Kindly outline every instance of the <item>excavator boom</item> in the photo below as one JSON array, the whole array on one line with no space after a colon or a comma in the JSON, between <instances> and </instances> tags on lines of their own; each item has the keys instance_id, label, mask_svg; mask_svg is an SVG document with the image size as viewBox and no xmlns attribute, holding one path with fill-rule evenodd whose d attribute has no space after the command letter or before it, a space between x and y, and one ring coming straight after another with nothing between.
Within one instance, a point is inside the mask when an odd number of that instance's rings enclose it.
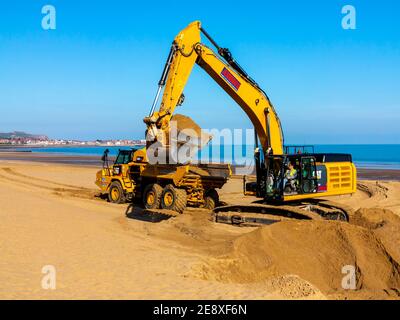
<instances>
[{"instance_id":1,"label":"excavator boom","mask_svg":"<svg viewBox=\"0 0 400 320\"><path fill-rule=\"evenodd\" d=\"M202 27L198 20L190 24L177 35L172 44L169 56L159 83L159 88L149 116L144 119L150 130L168 130L170 120L176 108L184 99L183 91L194 65L198 65L207 72L238 105L243 109L253 124L263 149L269 153L279 155L283 154L283 136L280 121L276 112L268 97L237 63L232 57L229 50L220 48ZM205 35L217 49L218 54L201 42L201 32ZM154 112L160 90L165 85L159 111Z\"/></svg>"}]
</instances>

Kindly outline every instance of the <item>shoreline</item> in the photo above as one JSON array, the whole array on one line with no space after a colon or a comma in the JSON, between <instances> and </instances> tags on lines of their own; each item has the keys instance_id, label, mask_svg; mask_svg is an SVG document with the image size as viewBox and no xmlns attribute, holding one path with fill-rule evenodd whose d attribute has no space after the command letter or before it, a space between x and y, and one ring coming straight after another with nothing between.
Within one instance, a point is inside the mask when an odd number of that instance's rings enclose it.
<instances>
[{"instance_id":1,"label":"shoreline","mask_svg":"<svg viewBox=\"0 0 400 320\"><path fill-rule=\"evenodd\" d=\"M101 168L102 164L101 157L97 155L89 155L85 156L81 155L72 155L45 153L19 152L14 152L2 151L0 154L0 162L15 161L19 161L56 164L74 165L96 167ZM357 168L357 178L360 180L370 180L393 181L400 181L400 170L396 169L381 169ZM235 175L237 167L232 166L233 175ZM114 157L110 157L111 162Z\"/></svg>"},{"instance_id":2,"label":"shoreline","mask_svg":"<svg viewBox=\"0 0 400 320\"><path fill-rule=\"evenodd\" d=\"M55 145L48 145L44 144L42 145L38 144L32 145L12 145L0 144L0 153L3 152L25 152L23 151L18 151L18 149L30 149L51 148L67 148L72 147L72 148L103 147L131 147L144 146L141 144L132 144L134 145L128 144L115 145L99 144L87 144L83 145L79 144L73 144L63 145L59 144ZM30 151L25 151L28 152Z\"/></svg>"}]
</instances>

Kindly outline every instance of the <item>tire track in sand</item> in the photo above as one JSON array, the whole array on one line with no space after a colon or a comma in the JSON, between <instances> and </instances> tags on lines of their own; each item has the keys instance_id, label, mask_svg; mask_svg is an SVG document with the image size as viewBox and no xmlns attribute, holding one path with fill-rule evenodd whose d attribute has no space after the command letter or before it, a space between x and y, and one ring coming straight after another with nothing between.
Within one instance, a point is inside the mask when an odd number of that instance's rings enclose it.
<instances>
[{"instance_id":1,"label":"tire track in sand","mask_svg":"<svg viewBox=\"0 0 400 320\"><path fill-rule=\"evenodd\" d=\"M86 199L92 199L90 200L98 199L98 192L92 189L80 187L73 186L56 182L44 179L33 177L23 174L19 173L8 167L3 167L5 168L1 168L5 174L0 174L0 178L18 185L33 187L43 190L49 190L52 194L63 197L64 196L76 197ZM59 187L53 187L50 185L61 186ZM23 178L23 180L20 179Z\"/></svg>"},{"instance_id":2,"label":"tire track in sand","mask_svg":"<svg viewBox=\"0 0 400 320\"><path fill-rule=\"evenodd\" d=\"M19 177L37 181L39 181L47 183L65 187L69 188L85 190L91 190L88 188L80 187L73 185L66 184L53 181L41 178L30 176L20 173L11 168L7 167L2 168L2 170L11 175L14 175Z\"/></svg>"}]
</instances>

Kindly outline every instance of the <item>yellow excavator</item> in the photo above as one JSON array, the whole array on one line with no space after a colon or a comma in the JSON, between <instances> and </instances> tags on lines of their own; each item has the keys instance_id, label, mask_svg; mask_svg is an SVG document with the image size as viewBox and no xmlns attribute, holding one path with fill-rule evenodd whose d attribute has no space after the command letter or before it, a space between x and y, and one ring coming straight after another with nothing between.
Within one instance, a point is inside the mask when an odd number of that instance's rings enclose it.
<instances>
[{"instance_id":1,"label":"yellow excavator","mask_svg":"<svg viewBox=\"0 0 400 320\"><path fill-rule=\"evenodd\" d=\"M356 169L350 154L317 153L311 152L305 147L285 146L281 123L273 105L267 95L236 61L228 49L220 47L201 25L200 21L193 21L174 38L160 81L158 90L149 114L144 120L147 126L147 134L148 144L154 143L169 144L165 139L174 111L184 100L183 91L195 64L199 66L245 111L254 126L255 134L255 151L256 181L250 182L244 181L244 194L260 197L263 203L251 206L227 206L214 209L216 220L226 219L240 223L251 222L250 214L246 216L245 211L265 213L269 211L276 215L298 215L300 210L316 213L324 218L333 219L348 220L348 212L340 206L327 201L311 200L317 198L355 193L356 189ZM289 169L297 171L295 179L285 179L285 175ZM201 35L205 36L214 47L216 52L201 42ZM164 90L159 110L155 111L162 90ZM308 214L305 218L316 217L312 214Z\"/></svg>"},{"instance_id":2,"label":"yellow excavator","mask_svg":"<svg viewBox=\"0 0 400 320\"><path fill-rule=\"evenodd\" d=\"M148 149L154 144L169 146L170 142L167 137L176 107L182 104L184 100L183 91L195 64L200 66L243 110L252 122L255 132L255 181L248 181L244 178L244 194L261 198L261 202L247 206L233 205L214 208L214 221L238 224L269 223L281 219L293 217L308 219L322 218L340 220L348 220L348 212L343 207L328 201L318 200L322 197L350 194L356 192L356 169L350 154L314 153L305 147L285 146L281 123L273 105L267 95L236 61L228 49L220 47L204 29L199 21L193 21L174 38L149 115L143 119L147 126L146 136ZM207 38L216 51L202 43L201 34ZM157 112L156 109L162 92L162 99Z\"/></svg>"}]
</instances>

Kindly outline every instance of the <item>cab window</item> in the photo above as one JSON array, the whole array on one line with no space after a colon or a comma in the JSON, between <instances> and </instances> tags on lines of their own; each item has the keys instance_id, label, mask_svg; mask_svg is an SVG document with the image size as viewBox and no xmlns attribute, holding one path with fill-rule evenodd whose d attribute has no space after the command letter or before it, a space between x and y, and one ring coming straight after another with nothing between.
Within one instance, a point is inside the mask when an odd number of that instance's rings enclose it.
<instances>
[{"instance_id":1,"label":"cab window","mask_svg":"<svg viewBox=\"0 0 400 320\"><path fill-rule=\"evenodd\" d=\"M127 163L131 162L131 151L125 150L127 151L123 150L125 151L120 151L115 161L115 164L129 164Z\"/></svg>"}]
</instances>

